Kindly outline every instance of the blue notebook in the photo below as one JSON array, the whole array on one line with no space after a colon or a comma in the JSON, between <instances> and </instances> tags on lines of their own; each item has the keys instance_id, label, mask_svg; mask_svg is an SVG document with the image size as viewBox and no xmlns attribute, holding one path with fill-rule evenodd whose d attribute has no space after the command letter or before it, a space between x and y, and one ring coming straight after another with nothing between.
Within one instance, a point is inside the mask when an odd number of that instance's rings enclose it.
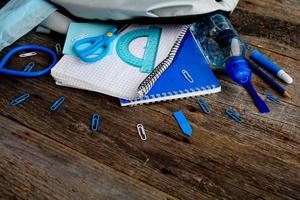
<instances>
[{"instance_id":1,"label":"blue notebook","mask_svg":"<svg viewBox=\"0 0 300 200\"><path fill-rule=\"evenodd\" d=\"M221 86L211 69L204 56L200 50L191 32L188 31L182 42L175 58L170 66L160 77L155 84L147 94L147 95L142 98L137 99L133 100L129 100L121 99L121 106L130 106L161 101L205 95L216 93L221 91Z\"/></svg>"}]
</instances>

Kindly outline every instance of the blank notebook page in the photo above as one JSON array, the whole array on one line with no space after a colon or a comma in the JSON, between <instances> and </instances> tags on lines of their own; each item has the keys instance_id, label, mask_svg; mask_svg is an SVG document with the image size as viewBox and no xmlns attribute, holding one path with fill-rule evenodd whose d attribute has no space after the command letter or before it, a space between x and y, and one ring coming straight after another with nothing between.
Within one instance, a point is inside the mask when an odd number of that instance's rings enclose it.
<instances>
[{"instance_id":1,"label":"blank notebook page","mask_svg":"<svg viewBox=\"0 0 300 200\"><path fill-rule=\"evenodd\" d=\"M98 62L92 63L85 63L81 61L76 56L68 55L63 56L62 58L52 70L51 75L56 79L56 83L60 85L94 91L120 98L133 99L137 97L137 89L139 85L148 75L148 73L141 73L139 68L130 65L122 61L117 54L115 48L116 40L113 45L113 55L108 55ZM162 31L155 63L155 67L166 58L177 38L181 30L185 26L181 25L155 25L161 27ZM144 49L147 42L147 37L139 38L131 42L129 48L133 55L142 58L144 53ZM132 25L121 34L124 34L132 30L143 28L148 28L153 25Z\"/></svg>"}]
</instances>

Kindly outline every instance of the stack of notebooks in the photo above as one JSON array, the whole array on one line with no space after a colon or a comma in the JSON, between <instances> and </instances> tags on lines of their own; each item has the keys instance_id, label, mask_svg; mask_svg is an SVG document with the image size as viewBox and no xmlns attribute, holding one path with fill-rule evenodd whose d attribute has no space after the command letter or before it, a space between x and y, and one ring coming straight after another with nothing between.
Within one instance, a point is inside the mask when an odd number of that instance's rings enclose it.
<instances>
[{"instance_id":1,"label":"stack of notebooks","mask_svg":"<svg viewBox=\"0 0 300 200\"><path fill-rule=\"evenodd\" d=\"M69 51L63 57L52 70L51 74L55 79L57 84L65 86L98 92L120 98L120 102L122 106L136 105L161 101L204 95L220 92L221 88L220 84L200 50L191 32L184 25L159 25L162 29L160 41L155 64L159 68L164 68L164 70L155 70L150 74L140 72L139 68L131 66L121 60L115 52L115 45L113 45L110 55L107 55L103 60L93 63L84 63ZM130 51L138 57L143 57L143 51L147 43L147 38L138 38L130 44ZM152 87L144 97L138 97L138 89L141 84ZM141 25L131 25L123 34L129 31L140 28ZM73 38L67 38L65 48L71 44L66 45ZM173 62L165 62L167 66L159 65L167 60ZM155 80L149 80L149 76L155 78ZM141 26L145 28L146 24ZM104 27L103 34L106 31ZM71 24L70 29L73 29Z\"/></svg>"}]
</instances>

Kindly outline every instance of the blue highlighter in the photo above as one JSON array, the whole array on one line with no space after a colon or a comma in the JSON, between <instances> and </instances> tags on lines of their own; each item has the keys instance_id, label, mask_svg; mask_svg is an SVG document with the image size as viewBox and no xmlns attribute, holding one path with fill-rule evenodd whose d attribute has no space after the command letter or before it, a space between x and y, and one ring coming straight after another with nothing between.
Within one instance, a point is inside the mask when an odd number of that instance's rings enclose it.
<instances>
[{"instance_id":1,"label":"blue highlighter","mask_svg":"<svg viewBox=\"0 0 300 200\"><path fill-rule=\"evenodd\" d=\"M234 81L240 85L242 85L248 92L252 98L256 106L262 114L263 113L271 112L266 104L260 97L257 93L251 82L252 74L252 73L245 58L242 56L233 56L228 59L226 63L226 67L225 68L227 73L231 78Z\"/></svg>"}]
</instances>

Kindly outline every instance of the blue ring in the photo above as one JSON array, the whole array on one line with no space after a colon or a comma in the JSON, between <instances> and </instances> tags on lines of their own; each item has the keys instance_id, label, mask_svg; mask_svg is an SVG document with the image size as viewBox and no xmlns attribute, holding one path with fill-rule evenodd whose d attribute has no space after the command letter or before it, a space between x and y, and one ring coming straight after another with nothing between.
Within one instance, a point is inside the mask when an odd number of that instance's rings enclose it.
<instances>
[{"instance_id":1,"label":"blue ring","mask_svg":"<svg viewBox=\"0 0 300 200\"><path fill-rule=\"evenodd\" d=\"M35 45L22 45L24 46L19 46L9 51L3 58L0 62L0 73L8 75L24 77L34 77L41 76L48 73L54 67L58 60L57 56L55 52L49 48L43 46ZM42 51L48 53L53 59L52 63L46 68L42 70L34 72L27 72L14 70L8 69L3 68L4 66L10 58L11 57L16 53L23 50L27 50Z\"/></svg>"}]
</instances>

